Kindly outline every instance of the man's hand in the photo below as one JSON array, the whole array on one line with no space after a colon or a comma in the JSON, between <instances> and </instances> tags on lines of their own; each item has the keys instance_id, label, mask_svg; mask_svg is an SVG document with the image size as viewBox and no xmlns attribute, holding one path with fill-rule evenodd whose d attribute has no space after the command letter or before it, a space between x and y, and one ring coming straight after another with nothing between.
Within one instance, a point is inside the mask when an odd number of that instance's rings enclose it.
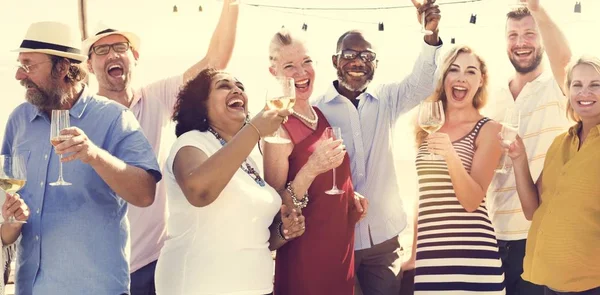
<instances>
[{"instance_id":1,"label":"man's hand","mask_svg":"<svg viewBox=\"0 0 600 295\"><path fill-rule=\"evenodd\" d=\"M60 136L71 137L59 144L55 147L56 153L61 155L70 154L70 155L62 158L62 162L69 162L78 159L85 163L89 163L98 157L99 148L92 142L82 130L76 127L62 129Z\"/></svg>"}]
</instances>

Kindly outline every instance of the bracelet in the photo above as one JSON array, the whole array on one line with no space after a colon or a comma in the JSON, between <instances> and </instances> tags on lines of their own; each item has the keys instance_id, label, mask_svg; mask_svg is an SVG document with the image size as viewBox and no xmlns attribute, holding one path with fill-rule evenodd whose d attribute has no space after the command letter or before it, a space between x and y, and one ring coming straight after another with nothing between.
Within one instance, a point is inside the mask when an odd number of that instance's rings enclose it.
<instances>
[{"instance_id":1,"label":"bracelet","mask_svg":"<svg viewBox=\"0 0 600 295\"><path fill-rule=\"evenodd\" d=\"M249 121L248 121L245 123L253 127L254 129L257 133L259 137L259 139L262 138L261 134L259 130L254 124Z\"/></svg>"},{"instance_id":2,"label":"bracelet","mask_svg":"<svg viewBox=\"0 0 600 295\"><path fill-rule=\"evenodd\" d=\"M296 195L291 186L292 182L288 182L286 189L290 194L294 205L299 208L301 209L306 207L308 205L309 197L307 192L306 194L305 192L304 197L302 200L298 200L297 196Z\"/></svg>"},{"instance_id":3,"label":"bracelet","mask_svg":"<svg viewBox=\"0 0 600 295\"><path fill-rule=\"evenodd\" d=\"M281 220L278 224L277 229L277 234L279 238L285 241L288 241L282 233L282 227L283 223Z\"/></svg>"}]
</instances>

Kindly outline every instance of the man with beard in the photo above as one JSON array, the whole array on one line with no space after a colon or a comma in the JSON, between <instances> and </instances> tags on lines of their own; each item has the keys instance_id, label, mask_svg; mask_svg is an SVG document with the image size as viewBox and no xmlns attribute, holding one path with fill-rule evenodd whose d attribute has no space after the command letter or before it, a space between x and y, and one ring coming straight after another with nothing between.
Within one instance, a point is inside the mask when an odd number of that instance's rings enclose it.
<instances>
[{"instance_id":1,"label":"man with beard","mask_svg":"<svg viewBox=\"0 0 600 295\"><path fill-rule=\"evenodd\" d=\"M99 29L97 34L84 41L82 47L84 54L89 55L88 68L96 77L99 87L98 93L131 109L142 127L157 156L160 167L163 167L171 145L174 134L171 123L171 117L178 93L182 85L208 66L223 70L230 60L234 45L239 6L235 0L225 0L223 6L219 22L213 34L206 56L182 74L170 77L135 89L131 82L134 75L139 55L140 41L137 35L131 32L117 30L113 28L103 27ZM131 295L155 294L154 274L158 258L166 236L166 189L162 181L157 186L155 201L150 207L142 208L130 205L128 213L131 230Z\"/></svg>"},{"instance_id":2,"label":"man with beard","mask_svg":"<svg viewBox=\"0 0 600 295\"><path fill-rule=\"evenodd\" d=\"M127 203L142 207L152 205L156 184L162 177L155 157L150 146L133 114L127 108L92 93L83 83L87 73L81 64L87 57L79 51L80 37L68 25L55 22L39 22L30 26L19 48L18 67L15 76L26 89L26 102L16 108L9 117L2 146L2 154L20 154L26 158L27 184L18 192L31 209L30 219L22 228L22 239L18 245L16 284L16 294L72 295L89 294L129 294L128 238ZM53 147L50 142L52 110L69 110L70 127L60 130L62 142ZM63 176L72 185L56 186L50 182L58 180L60 160L64 163Z\"/></svg>"},{"instance_id":3,"label":"man with beard","mask_svg":"<svg viewBox=\"0 0 600 295\"><path fill-rule=\"evenodd\" d=\"M390 140L395 133L394 126L399 117L410 110L434 92L434 77L437 66L436 62L442 42L438 36L438 25L441 17L439 8L432 0L422 5L417 3L419 23L424 12L426 28L434 33L425 37L422 51L414 66L412 74L401 82L375 86L368 86L374 76L377 64L376 53L371 44L360 31L348 31L341 36L337 43L336 53L332 58L333 65L337 71L338 79L334 81L326 93L316 100L316 106L320 108L332 126L341 127L343 139L351 160L352 179L355 191L368 198L370 205L370 214L357 225L355 236L355 248L356 294L398 294L400 289L402 262L400 249L399 234L407 227L407 217L397 181L398 177L392 153L395 148Z\"/></svg>"},{"instance_id":4,"label":"man with beard","mask_svg":"<svg viewBox=\"0 0 600 295\"><path fill-rule=\"evenodd\" d=\"M566 38L540 5L538 0L528 0L527 6L511 11L507 14L506 35L508 57L515 69L514 75L493 97L496 105L490 104L491 109L487 111L496 121L502 122L507 109L520 110L521 114L519 131L527 150L532 179L537 180L542 170L546 152L556 136L566 131L570 125L566 117L566 100L561 89L565 79L565 68L572 56ZM516 189L515 175L511 171L506 174L496 174L488 190L490 216L496 232L505 275L507 294L523 294L530 295L543 294L543 288L524 281L521 277L527 237L530 225L524 216ZM546 49L550 62L551 72L545 70L541 60Z\"/></svg>"}]
</instances>

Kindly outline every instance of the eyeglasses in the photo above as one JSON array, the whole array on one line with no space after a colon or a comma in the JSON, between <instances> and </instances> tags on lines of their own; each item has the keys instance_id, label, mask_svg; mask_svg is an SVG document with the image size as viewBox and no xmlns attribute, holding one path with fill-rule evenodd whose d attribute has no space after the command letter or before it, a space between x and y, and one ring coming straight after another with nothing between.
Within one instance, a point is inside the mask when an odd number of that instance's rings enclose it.
<instances>
[{"instance_id":1,"label":"eyeglasses","mask_svg":"<svg viewBox=\"0 0 600 295\"><path fill-rule=\"evenodd\" d=\"M375 60L376 58L376 53L368 50L359 52L354 50L348 49L347 49L340 51L337 55L341 56L343 59L348 60L355 60L359 55L361 59L366 62L371 62Z\"/></svg>"},{"instance_id":2,"label":"eyeglasses","mask_svg":"<svg viewBox=\"0 0 600 295\"><path fill-rule=\"evenodd\" d=\"M130 44L127 42L119 42L117 43L109 44L105 44L92 47L93 52L98 55L105 55L109 53L111 47L115 52L120 53L126 52L130 48Z\"/></svg>"},{"instance_id":3,"label":"eyeglasses","mask_svg":"<svg viewBox=\"0 0 600 295\"><path fill-rule=\"evenodd\" d=\"M26 73L29 74L32 70L33 67L41 64L51 62L51 60L46 60L48 61L43 61L38 63L32 64L22 64L18 63L14 66L18 69L16 70L22 70Z\"/></svg>"}]
</instances>

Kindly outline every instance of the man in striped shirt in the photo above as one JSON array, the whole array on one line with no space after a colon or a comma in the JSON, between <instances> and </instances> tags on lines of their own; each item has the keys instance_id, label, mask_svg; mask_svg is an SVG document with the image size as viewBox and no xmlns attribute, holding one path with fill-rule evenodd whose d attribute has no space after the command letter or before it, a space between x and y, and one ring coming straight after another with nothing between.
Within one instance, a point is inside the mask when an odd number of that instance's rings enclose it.
<instances>
[{"instance_id":1,"label":"man in striped shirt","mask_svg":"<svg viewBox=\"0 0 600 295\"><path fill-rule=\"evenodd\" d=\"M542 169L546 152L556 136L565 131L570 124L565 115L566 100L562 90L566 66L572 56L565 37L537 0L527 0L527 7L522 7L507 13L506 36L508 57L515 69L513 77L492 96L493 102L488 113L494 119L501 122L507 109L515 108L521 111L519 133L526 147L532 178L537 181ZM505 281L508 295L515 294L535 295L544 293L543 288L525 281L521 278L526 240L531 223L525 219L517 193L514 175L511 166L507 174L496 174L488 191L490 215L497 235L505 276ZM545 51L549 56L551 72L547 71L541 62Z\"/></svg>"}]
</instances>

